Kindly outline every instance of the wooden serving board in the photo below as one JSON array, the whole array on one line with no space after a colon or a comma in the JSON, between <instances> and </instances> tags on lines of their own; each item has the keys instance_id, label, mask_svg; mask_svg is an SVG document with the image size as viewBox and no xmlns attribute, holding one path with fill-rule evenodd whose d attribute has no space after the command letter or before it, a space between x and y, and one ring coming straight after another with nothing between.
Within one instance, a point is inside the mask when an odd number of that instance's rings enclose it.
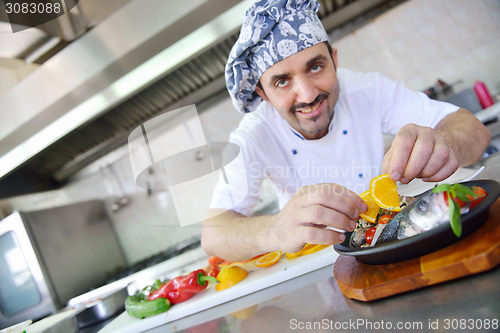
<instances>
[{"instance_id":1,"label":"wooden serving board","mask_svg":"<svg viewBox=\"0 0 500 333\"><path fill-rule=\"evenodd\" d=\"M370 301L409 291L470 275L491 269L500 263L500 198L490 208L489 217L485 223L471 235L443 249L418 258L397 263L381 265L371 265L358 262L354 257L341 255L335 263L333 272L340 289L346 297L362 301Z\"/></svg>"}]
</instances>

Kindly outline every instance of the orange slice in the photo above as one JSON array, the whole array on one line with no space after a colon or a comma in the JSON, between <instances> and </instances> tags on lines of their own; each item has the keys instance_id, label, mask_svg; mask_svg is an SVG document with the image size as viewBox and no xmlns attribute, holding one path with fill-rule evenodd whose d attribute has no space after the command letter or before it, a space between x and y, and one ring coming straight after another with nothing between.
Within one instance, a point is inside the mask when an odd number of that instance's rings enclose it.
<instances>
[{"instance_id":1,"label":"orange slice","mask_svg":"<svg viewBox=\"0 0 500 333\"><path fill-rule=\"evenodd\" d=\"M377 205L384 209L391 211L400 211L399 202L399 196L397 190L397 185L395 181L391 180L388 174L383 174L372 179L370 183L370 193L373 199Z\"/></svg>"},{"instance_id":2,"label":"orange slice","mask_svg":"<svg viewBox=\"0 0 500 333\"><path fill-rule=\"evenodd\" d=\"M258 267L269 267L277 263L281 257L282 253L281 251L273 251L259 258L254 264Z\"/></svg>"},{"instance_id":3,"label":"orange slice","mask_svg":"<svg viewBox=\"0 0 500 333\"><path fill-rule=\"evenodd\" d=\"M359 214L361 218L363 218L368 221L373 223L375 222L377 217L380 210L380 206L375 202L370 193L370 190L364 192L359 195L362 200L368 205L368 209L366 213L361 213Z\"/></svg>"},{"instance_id":4,"label":"orange slice","mask_svg":"<svg viewBox=\"0 0 500 333\"><path fill-rule=\"evenodd\" d=\"M247 270L239 266L233 266L227 267L222 269L217 275L217 279L220 283L215 285L215 290L220 291L229 288L235 285L243 280L249 274Z\"/></svg>"},{"instance_id":5,"label":"orange slice","mask_svg":"<svg viewBox=\"0 0 500 333\"><path fill-rule=\"evenodd\" d=\"M285 253L286 256L288 260L289 259L300 257L303 253L305 251L309 249L314 247L316 245L312 244L306 244L300 251L293 253Z\"/></svg>"},{"instance_id":6,"label":"orange slice","mask_svg":"<svg viewBox=\"0 0 500 333\"><path fill-rule=\"evenodd\" d=\"M323 245L317 244L319 245L314 245L313 247L308 249L304 251L303 251L302 255L308 255L319 251L332 245Z\"/></svg>"}]
</instances>

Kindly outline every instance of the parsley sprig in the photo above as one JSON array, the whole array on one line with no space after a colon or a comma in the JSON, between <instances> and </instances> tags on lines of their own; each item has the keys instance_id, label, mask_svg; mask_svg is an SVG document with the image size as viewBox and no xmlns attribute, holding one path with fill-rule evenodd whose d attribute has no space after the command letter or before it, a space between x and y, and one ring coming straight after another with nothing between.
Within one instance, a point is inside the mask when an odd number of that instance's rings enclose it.
<instances>
[{"instance_id":1,"label":"parsley sprig","mask_svg":"<svg viewBox=\"0 0 500 333\"><path fill-rule=\"evenodd\" d=\"M462 229L460 208L455 202L452 198L457 198L465 202L470 202L469 196L474 199L479 196L471 189L463 185L457 183L453 185L447 184L443 184L436 186L433 190L434 193L438 193L445 192L448 198L448 203L450 210L449 214L450 218L450 225L453 232L457 237L461 236Z\"/></svg>"}]
</instances>

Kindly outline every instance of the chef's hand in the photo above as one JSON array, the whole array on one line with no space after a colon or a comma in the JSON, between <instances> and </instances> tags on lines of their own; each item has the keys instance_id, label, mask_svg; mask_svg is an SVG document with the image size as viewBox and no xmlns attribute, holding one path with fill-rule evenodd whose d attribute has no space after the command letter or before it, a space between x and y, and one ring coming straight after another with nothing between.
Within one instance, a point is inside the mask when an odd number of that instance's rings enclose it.
<instances>
[{"instance_id":1,"label":"chef's hand","mask_svg":"<svg viewBox=\"0 0 500 333\"><path fill-rule=\"evenodd\" d=\"M441 181L452 175L458 168L459 162L453 150L444 138L435 130L429 127L424 127L413 124L408 124L401 128L394 139L391 147L384 157L382 168L382 173L388 173L392 180L406 184L415 178L421 178L425 181Z\"/></svg>"},{"instance_id":2,"label":"chef's hand","mask_svg":"<svg viewBox=\"0 0 500 333\"><path fill-rule=\"evenodd\" d=\"M347 231L352 231L355 226L355 222L359 217L359 212L365 212L368 207L358 195L344 187L336 184L317 184L302 187L298 190L279 213L275 216L276 220L270 231L271 240L277 248L285 252L293 253L301 250L306 243L329 245L340 243L346 238L343 233L324 228L328 226Z\"/></svg>"}]
</instances>

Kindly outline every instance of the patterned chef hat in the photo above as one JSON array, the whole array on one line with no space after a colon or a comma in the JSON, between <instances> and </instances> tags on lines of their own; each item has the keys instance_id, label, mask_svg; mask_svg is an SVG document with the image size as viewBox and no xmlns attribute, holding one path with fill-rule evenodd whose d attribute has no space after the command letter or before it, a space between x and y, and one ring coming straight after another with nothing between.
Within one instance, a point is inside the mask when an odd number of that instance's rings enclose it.
<instances>
[{"instance_id":1,"label":"patterned chef hat","mask_svg":"<svg viewBox=\"0 0 500 333\"><path fill-rule=\"evenodd\" d=\"M226 85L235 107L240 113L247 113L255 110L262 100L254 90L262 74L269 68L278 62L302 50L321 42L328 41L328 36L316 13L320 7L316 0L258 0L247 10L239 37L232 49L227 62L225 70Z\"/></svg>"}]
</instances>

